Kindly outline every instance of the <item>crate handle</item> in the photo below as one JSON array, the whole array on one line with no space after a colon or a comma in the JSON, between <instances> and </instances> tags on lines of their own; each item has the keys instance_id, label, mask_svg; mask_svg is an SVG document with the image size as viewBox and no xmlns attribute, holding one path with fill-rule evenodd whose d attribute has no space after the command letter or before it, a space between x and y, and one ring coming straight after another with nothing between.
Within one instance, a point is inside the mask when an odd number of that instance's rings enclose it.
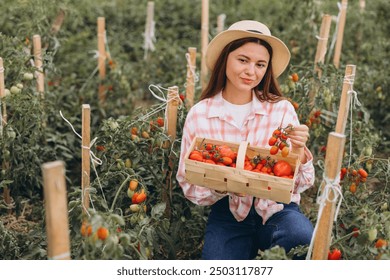
<instances>
[{"instance_id":1,"label":"crate handle","mask_svg":"<svg viewBox=\"0 0 390 280\"><path fill-rule=\"evenodd\" d=\"M249 144L250 143L246 141L242 141L239 146L237 154L236 167L237 169L242 170L244 169L244 165L247 148Z\"/></svg>"}]
</instances>

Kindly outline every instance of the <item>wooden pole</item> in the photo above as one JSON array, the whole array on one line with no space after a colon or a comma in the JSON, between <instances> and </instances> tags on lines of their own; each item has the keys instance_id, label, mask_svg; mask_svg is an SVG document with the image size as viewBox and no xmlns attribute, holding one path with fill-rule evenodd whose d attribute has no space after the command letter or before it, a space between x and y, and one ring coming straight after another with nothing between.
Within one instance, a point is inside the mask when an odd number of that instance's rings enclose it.
<instances>
[{"instance_id":1,"label":"wooden pole","mask_svg":"<svg viewBox=\"0 0 390 280\"><path fill-rule=\"evenodd\" d=\"M89 208L89 198L90 176L90 105L84 103L82 106L82 175L82 183L83 209L84 214Z\"/></svg>"},{"instance_id":2,"label":"wooden pole","mask_svg":"<svg viewBox=\"0 0 390 280\"><path fill-rule=\"evenodd\" d=\"M1 110L1 123L0 128L1 126L0 135L2 137L4 130L3 132L3 128L7 123L7 121L6 104L4 99L5 95L5 84L4 73L5 69L4 68L3 60L0 56L0 88ZM8 187L4 187L3 190L3 199L7 206L11 206L11 199L10 190ZM9 173L9 162L5 160L2 163L2 170L8 170ZM10 214L11 210L11 209L7 210Z\"/></svg>"},{"instance_id":3,"label":"wooden pole","mask_svg":"<svg viewBox=\"0 0 390 280\"><path fill-rule=\"evenodd\" d=\"M4 134L3 133L3 126L7 123L6 104L4 100L3 99L5 96L5 86L4 71L5 71L3 63L3 60L0 56L0 91L1 105L2 121L0 135Z\"/></svg>"},{"instance_id":4,"label":"wooden pole","mask_svg":"<svg viewBox=\"0 0 390 280\"><path fill-rule=\"evenodd\" d=\"M361 12L362 14L365 10L366 4L365 0L359 0L360 13Z\"/></svg>"},{"instance_id":5,"label":"wooden pole","mask_svg":"<svg viewBox=\"0 0 390 280\"><path fill-rule=\"evenodd\" d=\"M339 68L340 59L342 46L344 30L346 19L346 12L347 10L348 0L342 0L339 21L337 27L337 36L334 56L333 63L336 68Z\"/></svg>"},{"instance_id":6,"label":"wooden pole","mask_svg":"<svg viewBox=\"0 0 390 280\"><path fill-rule=\"evenodd\" d=\"M153 50L154 47L152 42L153 38L152 29L153 31L154 11L154 3L153 1L149 1L147 5L147 15L146 19L144 39L145 39L144 48L144 60L146 60L148 56L148 51L149 49Z\"/></svg>"},{"instance_id":7,"label":"wooden pole","mask_svg":"<svg viewBox=\"0 0 390 280\"><path fill-rule=\"evenodd\" d=\"M225 23L226 15L224 14L220 14L217 19L217 34L223 31L224 31L225 27Z\"/></svg>"},{"instance_id":8,"label":"wooden pole","mask_svg":"<svg viewBox=\"0 0 390 280\"><path fill-rule=\"evenodd\" d=\"M60 9L52 25L50 32L51 35L53 36L58 33L63 23L65 17L65 13L63 9ZM44 48L47 49L49 45L49 42L46 42Z\"/></svg>"},{"instance_id":9,"label":"wooden pole","mask_svg":"<svg viewBox=\"0 0 390 280\"><path fill-rule=\"evenodd\" d=\"M47 253L49 259L60 260L70 260L70 245L68 220L67 197L66 188L64 162L60 161L54 161L42 165L44 189L45 210L47 239L48 246Z\"/></svg>"},{"instance_id":10,"label":"wooden pole","mask_svg":"<svg viewBox=\"0 0 390 280\"><path fill-rule=\"evenodd\" d=\"M205 89L207 81L208 73L208 69L207 69L205 57L207 48L209 41L209 37L208 39L209 33L209 1L207 0L202 0L202 5L201 26L201 84L202 90Z\"/></svg>"},{"instance_id":11,"label":"wooden pole","mask_svg":"<svg viewBox=\"0 0 390 280\"><path fill-rule=\"evenodd\" d=\"M33 43L34 63L37 70L35 73L37 82L37 89L40 94L41 92L41 96L44 97L44 79L43 66L42 68L43 62L42 54L41 41L41 36L39 35L34 35L33 38Z\"/></svg>"},{"instance_id":12,"label":"wooden pole","mask_svg":"<svg viewBox=\"0 0 390 280\"><path fill-rule=\"evenodd\" d=\"M322 70L318 67L318 63L324 63L326 53L329 34L332 20L332 18L329 14L325 14L324 16L323 14L322 20L319 37L318 38L317 48L315 56L314 64L314 68L317 73L320 78L322 74Z\"/></svg>"},{"instance_id":13,"label":"wooden pole","mask_svg":"<svg viewBox=\"0 0 390 280\"><path fill-rule=\"evenodd\" d=\"M320 33L318 39L317 48L315 56L314 65L314 69L318 76L320 78L322 74L322 71L318 66L319 63L324 63L324 59L327 51L327 46L332 17L330 15L326 14L322 17L322 21L320 29ZM315 99L317 91L318 91L318 87L317 83L314 82L312 83L313 87L309 93L309 104L312 108L314 105Z\"/></svg>"},{"instance_id":14,"label":"wooden pole","mask_svg":"<svg viewBox=\"0 0 390 280\"><path fill-rule=\"evenodd\" d=\"M186 91L187 107L190 108L194 105L195 85L195 80L196 60L196 55L197 49L192 47L188 47L188 53L186 54L187 60L187 72L186 87Z\"/></svg>"},{"instance_id":15,"label":"wooden pole","mask_svg":"<svg viewBox=\"0 0 390 280\"><path fill-rule=\"evenodd\" d=\"M340 106L337 119L335 131L344 134L348 117L348 113L350 104L351 97L348 93L349 90L353 84L355 75L356 66L354 65L347 65L345 70L345 74L343 84L341 96L340 101Z\"/></svg>"},{"instance_id":16,"label":"wooden pole","mask_svg":"<svg viewBox=\"0 0 390 280\"><path fill-rule=\"evenodd\" d=\"M97 35L98 37L98 58L99 80L100 78L98 93L99 102L102 103L104 102L106 97L105 94L105 89L104 82L106 75L106 67L105 62L106 58L105 43L106 30L105 29L105 18L103 17L98 17L97 21L98 29Z\"/></svg>"},{"instance_id":17,"label":"wooden pole","mask_svg":"<svg viewBox=\"0 0 390 280\"><path fill-rule=\"evenodd\" d=\"M60 29L63 23L65 17L65 13L64 10L60 9L57 16L54 21L51 28L51 34L56 34Z\"/></svg>"},{"instance_id":18,"label":"wooden pole","mask_svg":"<svg viewBox=\"0 0 390 280\"><path fill-rule=\"evenodd\" d=\"M350 97L348 91L352 85L355 72L355 65L347 65L345 72L345 74L343 86L335 132L330 133L328 137L327 149L325 161L325 177L332 183L340 172L344 154L345 140L345 130L349 108ZM324 205L318 219L318 228L315 233L312 259L327 259L327 255L330 245L333 222L335 211L336 199L334 191L330 192L324 201ZM325 192L326 183L324 181L320 188L321 194Z\"/></svg>"},{"instance_id":19,"label":"wooden pole","mask_svg":"<svg viewBox=\"0 0 390 280\"><path fill-rule=\"evenodd\" d=\"M178 107L180 103L180 100L177 86L173 86L168 88L168 94L167 115L167 134L169 137L171 142L174 143L172 142L176 139L177 117Z\"/></svg>"},{"instance_id":20,"label":"wooden pole","mask_svg":"<svg viewBox=\"0 0 390 280\"><path fill-rule=\"evenodd\" d=\"M328 256L328 253L331 242L331 236L335 210L335 195L339 195L331 191L330 191L324 200L324 204L318 223L318 227L315 233L313 252L312 259L317 260L326 260ZM344 152L345 140L345 136L339 133L331 132L328 137L326 158L325 159L325 175L329 180L330 182L334 181L337 176L340 172ZM321 186L321 194L325 191L326 184L324 182Z\"/></svg>"}]
</instances>

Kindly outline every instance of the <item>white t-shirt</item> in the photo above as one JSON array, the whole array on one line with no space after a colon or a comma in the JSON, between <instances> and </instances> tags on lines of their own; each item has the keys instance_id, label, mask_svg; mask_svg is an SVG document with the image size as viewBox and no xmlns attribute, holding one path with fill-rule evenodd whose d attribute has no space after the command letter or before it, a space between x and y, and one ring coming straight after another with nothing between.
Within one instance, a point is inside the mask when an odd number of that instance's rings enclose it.
<instances>
[{"instance_id":1,"label":"white t-shirt","mask_svg":"<svg viewBox=\"0 0 390 280\"><path fill-rule=\"evenodd\" d=\"M242 128L246 119L248 116L251 110L252 104L252 102L247 103L242 105L233 104L224 99L224 108L230 112L231 112L233 117L234 121L238 128Z\"/></svg>"}]
</instances>

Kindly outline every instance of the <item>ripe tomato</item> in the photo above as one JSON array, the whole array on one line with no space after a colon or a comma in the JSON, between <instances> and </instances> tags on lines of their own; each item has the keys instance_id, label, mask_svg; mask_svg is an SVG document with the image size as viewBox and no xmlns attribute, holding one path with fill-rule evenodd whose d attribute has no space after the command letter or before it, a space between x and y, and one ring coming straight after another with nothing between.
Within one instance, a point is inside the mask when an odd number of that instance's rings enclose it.
<instances>
[{"instance_id":1,"label":"ripe tomato","mask_svg":"<svg viewBox=\"0 0 390 280\"><path fill-rule=\"evenodd\" d=\"M363 168L361 168L358 170L358 174L363 178L367 178L368 174Z\"/></svg>"},{"instance_id":2,"label":"ripe tomato","mask_svg":"<svg viewBox=\"0 0 390 280\"><path fill-rule=\"evenodd\" d=\"M287 157L289 153L289 149L286 145L282 150L281 154L282 154L283 157Z\"/></svg>"},{"instance_id":3,"label":"ripe tomato","mask_svg":"<svg viewBox=\"0 0 390 280\"><path fill-rule=\"evenodd\" d=\"M342 169L341 167L340 176L340 180L343 180L346 174L347 174L347 170L344 166Z\"/></svg>"},{"instance_id":4,"label":"ripe tomato","mask_svg":"<svg viewBox=\"0 0 390 280\"><path fill-rule=\"evenodd\" d=\"M279 147L277 146L272 146L270 150L270 154L273 155L277 154L277 153L279 149Z\"/></svg>"},{"instance_id":5,"label":"ripe tomato","mask_svg":"<svg viewBox=\"0 0 390 280\"><path fill-rule=\"evenodd\" d=\"M211 164L215 164L217 163L210 159L205 159L205 161L203 162Z\"/></svg>"},{"instance_id":6,"label":"ripe tomato","mask_svg":"<svg viewBox=\"0 0 390 280\"><path fill-rule=\"evenodd\" d=\"M189 158L192 160L199 161L203 162L201 161L203 161L203 157L201 153L198 151L192 151L190 154Z\"/></svg>"},{"instance_id":7,"label":"ripe tomato","mask_svg":"<svg viewBox=\"0 0 390 280\"><path fill-rule=\"evenodd\" d=\"M349 188L349 189L352 194L356 193L357 187L355 183L352 183Z\"/></svg>"},{"instance_id":8,"label":"ripe tomato","mask_svg":"<svg viewBox=\"0 0 390 280\"><path fill-rule=\"evenodd\" d=\"M283 176L287 176L291 175L293 171L291 165L287 162L283 160L280 160L276 162L272 170L275 175L280 177Z\"/></svg>"},{"instance_id":9,"label":"ripe tomato","mask_svg":"<svg viewBox=\"0 0 390 280\"><path fill-rule=\"evenodd\" d=\"M220 161L225 165L229 165L233 163L233 160L229 157L225 156L221 158Z\"/></svg>"},{"instance_id":10,"label":"ripe tomato","mask_svg":"<svg viewBox=\"0 0 390 280\"><path fill-rule=\"evenodd\" d=\"M274 146L278 139L276 137L272 136L269 140L268 143L270 146Z\"/></svg>"},{"instance_id":11,"label":"ripe tomato","mask_svg":"<svg viewBox=\"0 0 390 280\"><path fill-rule=\"evenodd\" d=\"M138 185L138 180L134 179L130 181L129 185L129 189L133 191L135 191Z\"/></svg>"},{"instance_id":12,"label":"ripe tomato","mask_svg":"<svg viewBox=\"0 0 390 280\"><path fill-rule=\"evenodd\" d=\"M96 148L97 151L105 151L105 146L101 145L97 145Z\"/></svg>"},{"instance_id":13,"label":"ripe tomato","mask_svg":"<svg viewBox=\"0 0 390 280\"><path fill-rule=\"evenodd\" d=\"M108 229L104 227L100 227L97 232L97 235L100 240L105 240L109 235L109 231Z\"/></svg>"},{"instance_id":14,"label":"ripe tomato","mask_svg":"<svg viewBox=\"0 0 390 280\"><path fill-rule=\"evenodd\" d=\"M158 126L160 127L164 127L164 119L162 117L158 117L156 121Z\"/></svg>"},{"instance_id":15,"label":"ripe tomato","mask_svg":"<svg viewBox=\"0 0 390 280\"><path fill-rule=\"evenodd\" d=\"M294 82L298 82L299 78L298 74L297 73L293 73L291 76L292 81Z\"/></svg>"},{"instance_id":16,"label":"ripe tomato","mask_svg":"<svg viewBox=\"0 0 390 280\"><path fill-rule=\"evenodd\" d=\"M147 196L143 188L138 194L135 199L135 202L136 204L144 202L146 200ZM135 193L133 196L134 198Z\"/></svg>"},{"instance_id":17,"label":"ripe tomato","mask_svg":"<svg viewBox=\"0 0 390 280\"><path fill-rule=\"evenodd\" d=\"M88 223L84 221L81 226L80 233L81 231L81 235L85 237L86 236L90 236L92 233L92 226L88 224Z\"/></svg>"},{"instance_id":18,"label":"ripe tomato","mask_svg":"<svg viewBox=\"0 0 390 280\"><path fill-rule=\"evenodd\" d=\"M274 129L273 135L277 137L281 135L281 130L280 129L276 129L275 131Z\"/></svg>"},{"instance_id":19,"label":"ripe tomato","mask_svg":"<svg viewBox=\"0 0 390 280\"><path fill-rule=\"evenodd\" d=\"M377 248L387 247L388 243L387 240L385 240L381 238L380 238L376 241L375 246Z\"/></svg>"},{"instance_id":20,"label":"ripe tomato","mask_svg":"<svg viewBox=\"0 0 390 280\"><path fill-rule=\"evenodd\" d=\"M204 143L204 148L208 151L214 150L215 146L214 145L210 143L206 143L205 145Z\"/></svg>"},{"instance_id":21,"label":"ripe tomato","mask_svg":"<svg viewBox=\"0 0 390 280\"><path fill-rule=\"evenodd\" d=\"M341 255L342 255L340 250L336 248L334 249L333 250L328 252L328 260L339 260L341 259Z\"/></svg>"}]
</instances>

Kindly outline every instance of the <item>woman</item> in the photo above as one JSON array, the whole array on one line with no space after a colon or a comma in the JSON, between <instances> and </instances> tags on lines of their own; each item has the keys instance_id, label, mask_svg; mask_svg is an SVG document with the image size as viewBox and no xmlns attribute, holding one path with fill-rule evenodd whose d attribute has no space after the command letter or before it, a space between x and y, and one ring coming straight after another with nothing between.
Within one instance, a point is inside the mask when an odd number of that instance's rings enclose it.
<instances>
[{"instance_id":1,"label":"woman","mask_svg":"<svg viewBox=\"0 0 390 280\"><path fill-rule=\"evenodd\" d=\"M300 124L292 104L282 97L276 78L283 73L289 63L290 53L285 44L279 39L271 35L269 28L260 22L247 20L238 22L219 34L210 42L206 54L206 63L211 72L209 83L201 95L200 101L191 108L187 116L183 131L181 154L177 178L186 198L198 205L211 205L211 211L208 218L202 255L203 259L254 259L259 249L264 250L278 245L287 251L299 245L306 245L310 243L313 230L312 224L299 210L300 193L313 185L314 177L313 157L306 145L309 135L308 127ZM297 177L291 204L284 204L273 201L235 193L221 193L208 188L190 184L185 181L185 168L184 157L194 137L201 137L239 143L244 140L254 146L269 147L268 140L274 130L288 125L294 126L289 131L289 140L293 150L299 150L301 163Z\"/></svg>"}]
</instances>

